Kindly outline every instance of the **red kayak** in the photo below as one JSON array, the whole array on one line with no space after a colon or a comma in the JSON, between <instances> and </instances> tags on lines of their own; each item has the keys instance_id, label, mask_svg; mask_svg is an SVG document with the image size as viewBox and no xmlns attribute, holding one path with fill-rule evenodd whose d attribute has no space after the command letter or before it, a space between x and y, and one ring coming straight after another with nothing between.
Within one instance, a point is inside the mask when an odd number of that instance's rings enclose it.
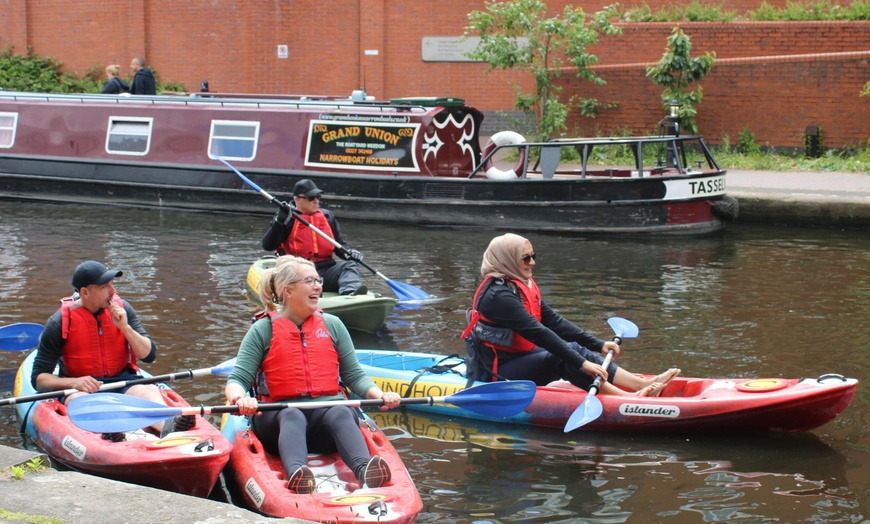
<instances>
[{"instance_id":1,"label":"red kayak","mask_svg":"<svg viewBox=\"0 0 870 524\"><path fill-rule=\"evenodd\" d=\"M221 472L229 460L231 446L216 427L204 418L197 416L195 426L189 430L174 432L163 438L144 430L126 432L126 441L116 442L103 439L100 433L86 431L73 424L67 413L67 407L56 399L15 404L25 434L53 460L74 470L120 481L138 484L200 497L207 497L216 483ZM15 397L36 394L29 382L35 351L25 359L19 369L14 388ZM174 391L163 386L162 393L165 403L171 407L188 407L188 403Z\"/></svg>"},{"instance_id":2,"label":"red kayak","mask_svg":"<svg viewBox=\"0 0 870 524\"><path fill-rule=\"evenodd\" d=\"M279 457L267 453L253 431L247 431L247 418L233 415L224 415L222 426L223 435L234 444L228 470L247 506L253 510L272 517L292 517L317 522L342 523L384 523L401 524L414 522L423 506L417 489L398 453L378 426L367 416L360 421L360 430L366 441L372 455L377 454L387 462L392 474L392 479L379 488L362 488L351 470L340 458L337 452L329 454L309 454L308 463L316 478L316 488L312 494L298 494L287 489L287 480Z\"/></svg>"},{"instance_id":3,"label":"red kayak","mask_svg":"<svg viewBox=\"0 0 870 524\"><path fill-rule=\"evenodd\" d=\"M596 396L602 407L600 416L583 426L583 430L673 432L767 431L775 432L812 430L829 422L848 407L856 392L858 380L835 374L825 374L816 379L804 378L692 378L680 376L671 381L657 397L618 396L601 394ZM357 349L357 358L368 376L384 391L394 391L405 397L451 395L465 388L464 359L455 356L447 357L439 354ZM497 420L512 423L564 428L570 417L588 396L586 392L562 381L536 388L534 400L522 413ZM446 404L414 405L409 407L443 414L483 419L488 417Z\"/></svg>"}]
</instances>

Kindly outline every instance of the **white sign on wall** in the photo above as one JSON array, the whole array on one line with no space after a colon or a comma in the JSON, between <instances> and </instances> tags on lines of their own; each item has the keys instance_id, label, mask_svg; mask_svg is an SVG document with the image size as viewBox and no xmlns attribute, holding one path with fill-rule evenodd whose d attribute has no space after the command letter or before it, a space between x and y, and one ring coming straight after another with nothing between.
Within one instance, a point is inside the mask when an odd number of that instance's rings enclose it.
<instances>
[{"instance_id":1,"label":"white sign on wall","mask_svg":"<svg viewBox=\"0 0 870 524\"><path fill-rule=\"evenodd\" d=\"M445 62L472 62L476 61L467 57L466 53L472 51L479 45L480 37L459 37L423 37L422 42L422 57L423 61ZM520 45L528 45L528 37L520 37L517 40Z\"/></svg>"},{"instance_id":2,"label":"white sign on wall","mask_svg":"<svg viewBox=\"0 0 870 524\"><path fill-rule=\"evenodd\" d=\"M289 49L287 45L278 45L277 48L277 55L279 59L284 59L288 58L289 54Z\"/></svg>"}]
</instances>

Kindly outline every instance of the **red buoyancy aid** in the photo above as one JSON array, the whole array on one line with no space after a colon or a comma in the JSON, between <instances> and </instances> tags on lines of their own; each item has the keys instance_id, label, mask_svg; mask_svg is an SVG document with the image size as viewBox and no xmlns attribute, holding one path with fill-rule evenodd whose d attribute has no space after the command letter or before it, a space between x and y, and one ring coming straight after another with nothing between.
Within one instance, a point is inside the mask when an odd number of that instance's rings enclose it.
<instances>
[{"instance_id":1,"label":"red buoyancy aid","mask_svg":"<svg viewBox=\"0 0 870 524\"><path fill-rule=\"evenodd\" d=\"M278 252L282 254L290 254L310 260L316 263L332 258L335 249L334 245L299 220L294 220L290 235L278 246ZM308 215L298 214L305 220L334 240L334 234L325 216L321 210L317 210L314 214Z\"/></svg>"},{"instance_id":2,"label":"red buoyancy aid","mask_svg":"<svg viewBox=\"0 0 870 524\"><path fill-rule=\"evenodd\" d=\"M62 337L65 341L62 350L63 371L67 376L74 377L91 376L97 378L115 377L128 369L138 371L132 349L122 332L113 324L110 311L104 307L95 316L84 307L78 306L72 296L61 300ZM117 294L112 299L123 308L123 302Z\"/></svg>"},{"instance_id":3,"label":"red buoyancy aid","mask_svg":"<svg viewBox=\"0 0 870 524\"><path fill-rule=\"evenodd\" d=\"M473 299L471 313L468 325L461 335L461 339L467 339L474 330L475 339L492 351L492 368L485 372L492 380L496 380L498 376L498 350L516 353L528 353L536 347L534 343L524 338L509 328L494 325L480 324L480 320L493 324L491 320L480 314L476 307L480 296L489 286L494 277L488 276L483 281L478 288ZM541 321L541 293L534 280L530 278L530 287L518 280L504 277L505 281L512 282L519 291L522 298L524 307L536 320ZM483 366L489 368L488 364Z\"/></svg>"},{"instance_id":4,"label":"red buoyancy aid","mask_svg":"<svg viewBox=\"0 0 870 524\"><path fill-rule=\"evenodd\" d=\"M281 401L306 396L314 397L339 394L339 361L337 352L322 316L319 311L307 318L300 329L291 321L275 312L270 312L272 335L269 351L261 366L268 391L263 400L267 402Z\"/></svg>"},{"instance_id":5,"label":"red buoyancy aid","mask_svg":"<svg viewBox=\"0 0 870 524\"><path fill-rule=\"evenodd\" d=\"M541 293L534 280L530 278L530 286L526 286L523 282L505 277L505 281L514 283L515 287L520 291L524 307L536 320L541 321ZM487 340L485 334L482 338L479 332L477 337L486 345L504 351L522 353L529 352L537 346L531 342L514 332L510 345L500 344L492 340ZM487 276L477 289L473 301L474 305L469 323L462 335L464 340L480 320L494 323L480 314L476 307L480 295L488 286L488 281L494 277Z\"/></svg>"}]
</instances>

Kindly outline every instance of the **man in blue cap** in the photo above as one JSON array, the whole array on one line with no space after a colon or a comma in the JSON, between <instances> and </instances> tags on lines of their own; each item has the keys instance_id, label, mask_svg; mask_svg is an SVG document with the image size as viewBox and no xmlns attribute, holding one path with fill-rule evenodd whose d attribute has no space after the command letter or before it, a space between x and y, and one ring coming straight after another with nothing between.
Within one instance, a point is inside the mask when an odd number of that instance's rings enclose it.
<instances>
[{"instance_id":1,"label":"man in blue cap","mask_svg":"<svg viewBox=\"0 0 870 524\"><path fill-rule=\"evenodd\" d=\"M320 208L319 204L323 193L310 179L302 179L295 184L293 190L293 207L295 213L291 213L282 207L275 216L262 240L263 250L276 251L278 255L294 255L314 262L317 272L323 279L323 291L338 292L342 295L365 295L368 290L361 282L358 261L363 260L363 255L359 251L349 248L343 238L337 221L331 211ZM337 250L334 244L294 217L297 214L331 239L341 245L342 249ZM345 260L338 262L333 258L333 254Z\"/></svg>"},{"instance_id":2,"label":"man in blue cap","mask_svg":"<svg viewBox=\"0 0 870 524\"><path fill-rule=\"evenodd\" d=\"M38 391L51 391L75 389L81 392L66 396L64 402L84 393L96 393L103 383L141 378L135 361L152 362L156 359L156 345L142 326L133 307L118 296L113 284L113 279L123 275L123 271L111 270L98 261L90 260L78 265L72 277L72 285L76 294L61 300L61 306L48 320L42 333L32 369L31 382ZM139 384L111 390L165 404L159 389L155 385ZM190 429L195 423L195 417L175 417L151 426L161 438L173 431ZM124 439L124 433L103 435L107 440L120 441ZM59 366L59 374L54 374L55 366Z\"/></svg>"}]
</instances>

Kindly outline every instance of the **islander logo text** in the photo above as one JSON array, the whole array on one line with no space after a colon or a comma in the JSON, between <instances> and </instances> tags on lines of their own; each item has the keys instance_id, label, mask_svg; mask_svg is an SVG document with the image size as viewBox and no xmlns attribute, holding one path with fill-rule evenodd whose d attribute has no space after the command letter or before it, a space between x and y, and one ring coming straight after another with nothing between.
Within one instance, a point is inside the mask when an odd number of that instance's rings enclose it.
<instances>
[{"instance_id":1,"label":"islander logo text","mask_svg":"<svg viewBox=\"0 0 870 524\"><path fill-rule=\"evenodd\" d=\"M659 418L678 418L680 414L680 410L678 406L670 405L658 405L640 404L622 403L619 408L620 414L630 416L656 417Z\"/></svg>"}]
</instances>

